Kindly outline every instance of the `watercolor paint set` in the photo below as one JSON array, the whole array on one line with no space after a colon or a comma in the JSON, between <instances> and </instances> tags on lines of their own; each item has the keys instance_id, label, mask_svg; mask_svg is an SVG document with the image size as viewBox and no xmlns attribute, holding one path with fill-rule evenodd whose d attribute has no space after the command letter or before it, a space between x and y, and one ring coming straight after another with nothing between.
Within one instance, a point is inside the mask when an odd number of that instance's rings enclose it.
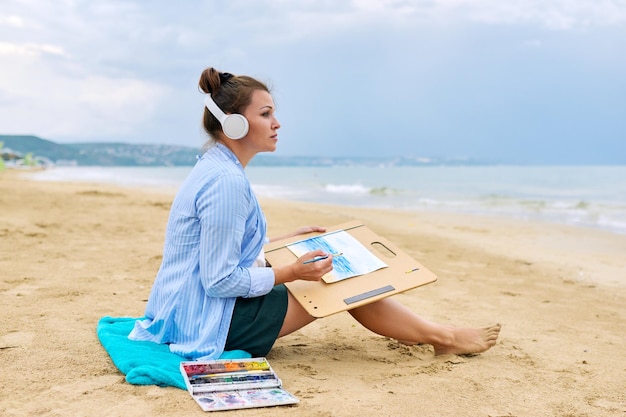
<instances>
[{"instance_id":1,"label":"watercolor paint set","mask_svg":"<svg viewBox=\"0 0 626 417\"><path fill-rule=\"evenodd\" d=\"M282 383L265 358L249 358L243 359L181 362L180 369L190 394L204 411L219 411L235 409L274 406L293 404L300 402L297 398L288 392L282 389Z\"/></svg>"}]
</instances>

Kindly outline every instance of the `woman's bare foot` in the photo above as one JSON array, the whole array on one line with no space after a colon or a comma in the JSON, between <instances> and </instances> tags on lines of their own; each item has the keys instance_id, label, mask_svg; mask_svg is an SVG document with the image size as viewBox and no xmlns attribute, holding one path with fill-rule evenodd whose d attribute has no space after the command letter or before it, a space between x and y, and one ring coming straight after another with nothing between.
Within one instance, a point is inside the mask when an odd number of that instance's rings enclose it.
<instances>
[{"instance_id":1,"label":"woman's bare foot","mask_svg":"<svg viewBox=\"0 0 626 417\"><path fill-rule=\"evenodd\" d=\"M478 329L470 328L448 328L454 336L449 344L443 345L433 345L435 351L435 355L450 354L462 355L463 354L473 354L483 352L495 345L501 328L500 323L492 326Z\"/></svg>"}]
</instances>

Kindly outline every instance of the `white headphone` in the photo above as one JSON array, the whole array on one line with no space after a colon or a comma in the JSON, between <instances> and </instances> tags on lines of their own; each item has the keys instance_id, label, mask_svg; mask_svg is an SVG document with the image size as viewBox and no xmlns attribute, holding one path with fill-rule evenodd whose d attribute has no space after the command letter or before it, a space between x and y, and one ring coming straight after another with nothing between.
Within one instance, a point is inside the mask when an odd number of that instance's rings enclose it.
<instances>
[{"instance_id":1,"label":"white headphone","mask_svg":"<svg viewBox=\"0 0 626 417\"><path fill-rule=\"evenodd\" d=\"M206 108L217 118L221 125L224 133L229 139L240 139L247 135L249 128L248 120L242 114L225 114L217 105L212 98L210 94L206 94L204 101Z\"/></svg>"}]
</instances>

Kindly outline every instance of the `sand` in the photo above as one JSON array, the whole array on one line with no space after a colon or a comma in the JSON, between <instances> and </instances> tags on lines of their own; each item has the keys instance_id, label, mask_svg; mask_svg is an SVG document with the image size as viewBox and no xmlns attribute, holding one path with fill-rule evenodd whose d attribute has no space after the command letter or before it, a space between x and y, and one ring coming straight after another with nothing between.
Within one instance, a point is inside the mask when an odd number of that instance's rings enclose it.
<instances>
[{"instance_id":1,"label":"sand","mask_svg":"<svg viewBox=\"0 0 626 417\"><path fill-rule=\"evenodd\" d=\"M406 347L364 330L346 312L318 320L304 329L278 341L268 358L287 388L302 400L297 406L225 412L232 416L624 416L626 412L626 284L626 236L596 230L494 218L435 213L409 213L262 200L272 235L278 235L307 224L331 225L357 219L392 241L439 276L437 282L395 297L428 319L463 326L481 326L499 322L504 326L498 344L487 352L469 357L452 355L434 356L430 346ZM180 416L205 415L185 390L127 384L96 338L96 322L103 316L141 316L160 260L166 221L174 190L142 190L94 184L38 182L17 171L0 172L0 388L0 416Z\"/></svg>"}]
</instances>

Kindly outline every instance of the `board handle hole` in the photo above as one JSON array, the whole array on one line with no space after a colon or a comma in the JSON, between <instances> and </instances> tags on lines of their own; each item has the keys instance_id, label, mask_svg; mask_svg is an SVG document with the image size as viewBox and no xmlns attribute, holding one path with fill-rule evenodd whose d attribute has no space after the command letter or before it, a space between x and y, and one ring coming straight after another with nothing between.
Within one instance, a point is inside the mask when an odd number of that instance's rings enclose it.
<instances>
[{"instance_id":1,"label":"board handle hole","mask_svg":"<svg viewBox=\"0 0 626 417\"><path fill-rule=\"evenodd\" d=\"M377 252L388 258L392 258L396 256L396 254L390 249L382 243L375 241L377 242L372 242L371 244Z\"/></svg>"}]
</instances>

